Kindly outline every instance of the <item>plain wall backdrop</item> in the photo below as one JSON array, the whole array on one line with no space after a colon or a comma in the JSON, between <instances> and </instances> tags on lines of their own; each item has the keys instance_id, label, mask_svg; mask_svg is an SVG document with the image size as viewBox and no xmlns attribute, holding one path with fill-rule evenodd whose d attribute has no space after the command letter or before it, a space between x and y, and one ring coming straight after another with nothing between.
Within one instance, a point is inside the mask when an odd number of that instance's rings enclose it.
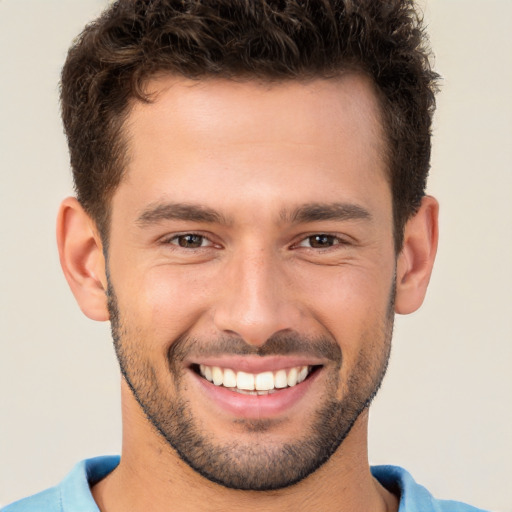
<instances>
[{"instance_id":1,"label":"plain wall backdrop","mask_svg":"<svg viewBox=\"0 0 512 512\"><path fill-rule=\"evenodd\" d=\"M382 389L372 408L370 426L370 462L402 465L438 497L457 499L500 512L512 511L512 198L512 0L426 0L425 13L436 58L436 69L444 76L435 119L433 159L429 190L441 203L441 232L438 259L425 304L417 314L397 318L391 364ZM66 144L59 119L58 80L67 49L82 27L105 7L106 0L0 0L0 505L58 483L78 459L120 451L121 437L118 371L107 324L97 324L83 317L60 271L54 237L55 216L61 199L72 192Z\"/></svg>"}]
</instances>

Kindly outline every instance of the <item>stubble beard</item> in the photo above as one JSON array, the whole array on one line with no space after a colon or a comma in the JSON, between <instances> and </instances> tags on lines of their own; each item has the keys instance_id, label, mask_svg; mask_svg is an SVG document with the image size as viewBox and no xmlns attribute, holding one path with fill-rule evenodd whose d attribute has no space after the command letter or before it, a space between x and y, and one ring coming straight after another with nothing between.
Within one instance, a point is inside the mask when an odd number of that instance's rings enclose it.
<instances>
[{"instance_id":1,"label":"stubble beard","mask_svg":"<svg viewBox=\"0 0 512 512\"><path fill-rule=\"evenodd\" d=\"M156 370L144 355L143 343L138 343L138 330L128 326L121 316L114 290L109 282L108 302L113 340L122 375L150 423L186 464L209 480L231 489L263 491L275 490L290 486L309 476L327 461L340 446L363 411L367 409L375 396L385 375L390 353L393 326L394 286L391 291L387 314L378 327L366 334L353 369L343 383L339 375L343 357L337 341L327 338L307 339L297 333L272 336L264 346L257 349L246 344L237 337L203 341L184 336L174 340L168 353L168 367L174 381L174 391L170 392L168 386L161 385ZM310 418L303 418L310 425L299 439L270 444L267 437L273 426L272 420L241 420L237 422L250 436L250 441L235 440L221 444L208 429L208 425L201 424L193 414L192 409L181 392L184 388L184 367L180 364L190 352L192 345L196 353L199 345L208 350L213 346L225 353L268 355L294 353L297 349L307 347L308 353L327 356L332 362L325 379L325 400Z\"/></svg>"}]
</instances>

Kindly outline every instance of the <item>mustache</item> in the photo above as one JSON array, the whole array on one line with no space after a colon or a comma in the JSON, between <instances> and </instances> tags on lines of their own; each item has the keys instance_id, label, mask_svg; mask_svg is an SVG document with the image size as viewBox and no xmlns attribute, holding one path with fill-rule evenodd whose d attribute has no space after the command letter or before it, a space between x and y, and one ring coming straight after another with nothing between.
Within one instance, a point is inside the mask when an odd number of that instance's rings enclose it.
<instances>
[{"instance_id":1,"label":"mustache","mask_svg":"<svg viewBox=\"0 0 512 512\"><path fill-rule=\"evenodd\" d=\"M204 357L218 357L228 355L250 356L299 355L326 359L340 365L342 360L342 352L340 346L333 340L327 337L311 337L291 331L273 334L262 346L255 346L248 343L239 336L235 335L222 335L214 339L204 339L184 334L177 338L170 347L168 353L169 361L181 361L192 358L196 355Z\"/></svg>"}]
</instances>

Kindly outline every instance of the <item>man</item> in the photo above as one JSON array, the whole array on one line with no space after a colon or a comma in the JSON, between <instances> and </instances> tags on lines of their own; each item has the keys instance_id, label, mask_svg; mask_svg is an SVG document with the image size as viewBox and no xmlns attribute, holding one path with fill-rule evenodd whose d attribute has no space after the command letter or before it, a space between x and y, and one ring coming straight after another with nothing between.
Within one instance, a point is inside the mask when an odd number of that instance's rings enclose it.
<instances>
[{"instance_id":1,"label":"man","mask_svg":"<svg viewBox=\"0 0 512 512\"><path fill-rule=\"evenodd\" d=\"M399 467L369 467L366 448L368 408L384 376L389 355L394 313L410 313L422 305L437 247L437 202L424 194L430 151L430 130L436 76L429 67L419 22L409 2L319 2L225 2L120 1L89 27L70 51L62 76L62 106L77 194L62 203L58 223L58 242L63 270L83 313L95 320L109 320L123 378L123 446L121 458L102 458L81 462L61 485L4 510L229 510L477 510L461 504L437 501Z\"/></svg>"}]
</instances>

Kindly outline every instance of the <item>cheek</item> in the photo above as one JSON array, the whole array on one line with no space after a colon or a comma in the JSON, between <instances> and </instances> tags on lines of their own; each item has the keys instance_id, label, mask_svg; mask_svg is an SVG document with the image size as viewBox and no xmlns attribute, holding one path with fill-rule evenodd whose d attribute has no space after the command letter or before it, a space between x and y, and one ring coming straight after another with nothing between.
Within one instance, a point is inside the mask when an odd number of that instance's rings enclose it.
<instances>
[{"instance_id":1,"label":"cheek","mask_svg":"<svg viewBox=\"0 0 512 512\"><path fill-rule=\"evenodd\" d=\"M170 266L162 265L151 269L141 274L138 279L133 279L126 285L126 312L134 322L135 320L145 328L151 330L158 336L163 337L162 342L169 342L186 331L195 324L204 311L205 307L207 287L205 277L193 271L182 268L177 269Z\"/></svg>"},{"instance_id":2,"label":"cheek","mask_svg":"<svg viewBox=\"0 0 512 512\"><path fill-rule=\"evenodd\" d=\"M375 307L380 310L383 305L388 302L389 294L392 285L393 273L391 269L385 271L382 269L347 265L336 269L323 269L303 278L302 288L304 293L311 298L312 305L315 303L321 306L317 309L327 312L331 315L345 315L357 317L361 315L371 317L376 314Z\"/></svg>"},{"instance_id":3,"label":"cheek","mask_svg":"<svg viewBox=\"0 0 512 512\"><path fill-rule=\"evenodd\" d=\"M301 288L307 308L318 323L335 337L344 352L345 357L354 357L367 338L374 338L379 335L386 326L388 318L390 297L393 281L393 263L380 267L375 266L371 267L344 266L337 269L320 269L303 280Z\"/></svg>"}]
</instances>

